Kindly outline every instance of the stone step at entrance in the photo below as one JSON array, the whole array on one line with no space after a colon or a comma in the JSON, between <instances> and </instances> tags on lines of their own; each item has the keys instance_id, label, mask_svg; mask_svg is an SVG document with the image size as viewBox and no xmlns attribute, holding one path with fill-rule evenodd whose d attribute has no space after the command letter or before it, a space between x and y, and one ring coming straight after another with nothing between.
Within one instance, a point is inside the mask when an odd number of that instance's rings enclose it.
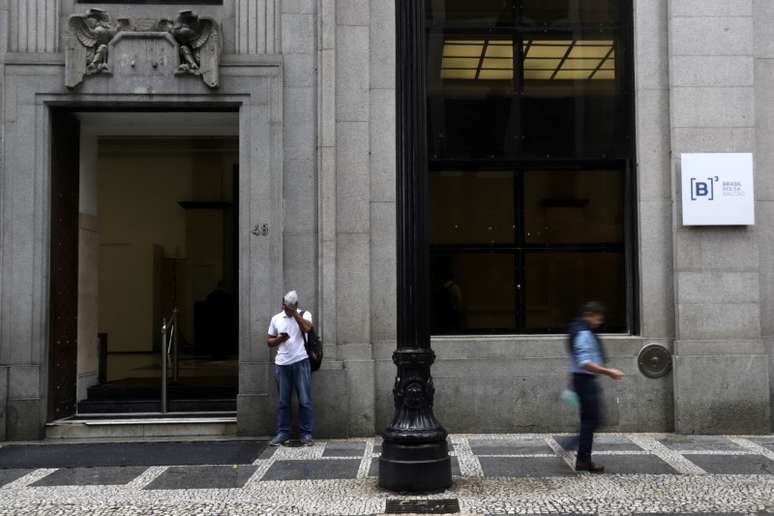
<instances>
[{"instance_id":1,"label":"stone step at entrance","mask_svg":"<svg viewBox=\"0 0 774 516\"><path fill-rule=\"evenodd\" d=\"M94 400L88 399L78 402L78 411L79 415L130 413L149 413L160 412L161 404L159 400L138 399L116 400ZM172 399L168 401L169 412L236 412L236 401L233 397L225 399Z\"/></svg>"},{"instance_id":2,"label":"stone step at entrance","mask_svg":"<svg viewBox=\"0 0 774 516\"><path fill-rule=\"evenodd\" d=\"M89 387L87 391L87 398L78 402L78 415L91 414L157 413L161 412L161 379L134 378L110 382ZM168 412L236 412L237 378L209 377L199 378L188 378L178 383L172 383L167 387L168 405Z\"/></svg>"},{"instance_id":3,"label":"stone step at entrance","mask_svg":"<svg viewBox=\"0 0 774 516\"><path fill-rule=\"evenodd\" d=\"M142 399L149 400L158 399L160 395L160 380L150 381L145 379L135 382L126 381L120 382L113 382L89 387L87 391L88 400L138 400ZM203 378L200 383L170 384L168 388L168 395L170 399L217 399L236 398L238 387L236 378L224 380Z\"/></svg>"},{"instance_id":4,"label":"stone step at entrance","mask_svg":"<svg viewBox=\"0 0 774 516\"><path fill-rule=\"evenodd\" d=\"M46 424L46 440L71 439L153 438L176 437L208 436L212 437L235 436L237 430L236 415L232 413L212 413L208 414L169 414L165 415L153 414L118 415L97 415L69 418Z\"/></svg>"}]
</instances>

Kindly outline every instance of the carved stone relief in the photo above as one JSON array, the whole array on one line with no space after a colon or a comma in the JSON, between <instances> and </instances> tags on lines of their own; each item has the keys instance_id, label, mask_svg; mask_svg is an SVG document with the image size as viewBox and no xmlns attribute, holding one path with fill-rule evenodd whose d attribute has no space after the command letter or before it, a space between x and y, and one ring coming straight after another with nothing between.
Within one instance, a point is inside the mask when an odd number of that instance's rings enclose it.
<instances>
[{"instance_id":1,"label":"carved stone relief","mask_svg":"<svg viewBox=\"0 0 774 516\"><path fill-rule=\"evenodd\" d=\"M199 16L191 10L180 11L174 21L166 18L158 20L119 18L114 21L106 11L93 7L87 14L69 16L65 34L65 57L66 65L65 86L73 89L83 82L84 78L92 75L113 73L113 63L111 57L114 48L124 40L135 42L139 40L159 41L168 40L176 47L176 63L174 67L174 75L198 75L209 88L217 88L219 84L219 64L222 51L222 38L219 26L212 18ZM143 59L154 61L150 64L154 70L159 70L159 62L152 52L145 55L138 53L131 65L131 69L140 69L143 65L136 60Z\"/></svg>"}]
</instances>

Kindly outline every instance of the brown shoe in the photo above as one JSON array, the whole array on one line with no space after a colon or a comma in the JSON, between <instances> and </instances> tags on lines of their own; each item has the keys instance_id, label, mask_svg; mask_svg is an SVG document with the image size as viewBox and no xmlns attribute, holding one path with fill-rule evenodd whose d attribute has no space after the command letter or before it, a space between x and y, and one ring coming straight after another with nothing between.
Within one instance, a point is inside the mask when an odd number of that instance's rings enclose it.
<instances>
[{"instance_id":1,"label":"brown shoe","mask_svg":"<svg viewBox=\"0 0 774 516\"><path fill-rule=\"evenodd\" d=\"M589 460L587 461L576 461L575 470L579 472L584 471L595 474L599 474L604 473L605 469L604 466L598 465Z\"/></svg>"}]
</instances>

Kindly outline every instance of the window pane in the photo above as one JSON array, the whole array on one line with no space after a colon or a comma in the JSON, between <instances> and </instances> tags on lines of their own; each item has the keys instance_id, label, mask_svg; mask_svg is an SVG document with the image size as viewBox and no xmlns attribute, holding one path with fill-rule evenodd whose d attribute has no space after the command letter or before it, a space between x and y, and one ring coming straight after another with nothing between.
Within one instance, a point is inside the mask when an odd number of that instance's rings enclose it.
<instances>
[{"instance_id":1,"label":"window pane","mask_svg":"<svg viewBox=\"0 0 774 516\"><path fill-rule=\"evenodd\" d=\"M450 253L446 254L433 252L431 258L431 283L432 303L431 307L432 331L436 333L453 333L468 330L485 331L500 330L513 330L515 326L515 271L513 254Z\"/></svg>"},{"instance_id":2,"label":"window pane","mask_svg":"<svg viewBox=\"0 0 774 516\"><path fill-rule=\"evenodd\" d=\"M479 170L481 171L432 171L430 178L430 222L429 229L431 244L494 244L513 243L515 239L514 202L514 175L511 170L503 171Z\"/></svg>"},{"instance_id":3,"label":"window pane","mask_svg":"<svg viewBox=\"0 0 774 516\"><path fill-rule=\"evenodd\" d=\"M542 32L528 33L522 42L522 97L520 113L522 138L521 155L525 157L602 158L628 156L630 117L627 105L631 100L620 57L624 55L616 32L585 31L579 29L571 31Z\"/></svg>"},{"instance_id":4,"label":"window pane","mask_svg":"<svg viewBox=\"0 0 774 516\"><path fill-rule=\"evenodd\" d=\"M483 28L498 26L511 26L513 22L513 0L478 0L474 2L470 0L427 0L428 25L441 25L448 26L453 25Z\"/></svg>"},{"instance_id":5,"label":"window pane","mask_svg":"<svg viewBox=\"0 0 774 516\"><path fill-rule=\"evenodd\" d=\"M583 301L595 299L611 306L609 331L627 330L625 249L626 169L619 164L633 160L633 90L630 64L631 16L629 0L427 0L427 137L430 166L428 219L433 285L433 331L441 333L490 332L562 332ZM596 163L583 171L583 163Z\"/></svg>"},{"instance_id":6,"label":"window pane","mask_svg":"<svg viewBox=\"0 0 774 516\"><path fill-rule=\"evenodd\" d=\"M428 37L428 84L430 152L431 159L446 158L487 158L504 156L513 147L511 109L513 101L513 40L511 35L433 32Z\"/></svg>"},{"instance_id":7,"label":"window pane","mask_svg":"<svg viewBox=\"0 0 774 516\"><path fill-rule=\"evenodd\" d=\"M451 97L431 97L429 107L430 159L494 159L512 156L515 150L511 142L512 138L511 119L512 102L510 98L493 95L476 98L467 96Z\"/></svg>"},{"instance_id":8,"label":"window pane","mask_svg":"<svg viewBox=\"0 0 774 516\"><path fill-rule=\"evenodd\" d=\"M564 98L530 98L523 101L521 116L524 129L523 146L521 155L525 158L533 157L538 158L624 158L628 153L628 116L618 99L610 97L585 98L581 97L566 97Z\"/></svg>"},{"instance_id":9,"label":"window pane","mask_svg":"<svg viewBox=\"0 0 774 516\"><path fill-rule=\"evenodd\" d=\"M619 16L619 0L521 0L521 22L525 24L541 25L546 24L596 24L617 23Z\"/></svg>"},{"instance_id":10,"label":"window pane","mask_svg":"<svg viewBox=\"0 0 774 516\"><path fill-rule=\"evenodd\" d=\"M525 172L524 186L525 242L529 244L622 244L624 240L624 173L620 170L532 170Z\"/></svg>"},{"instance_id":11,"label":"window pane","mask_svg":"<svg viewBox=\"0 0 774 516\"><path fill-rule=\"evenodd\" d=\"M570 93L575 94L616 94L619 85L614 81L616 68L616 42L612 39L600 38L596 32L592 38L576 32L570 33L559 33L546 39L544 34L535 34L522 41L523 61L525 84L524 89L526 94L533 94L545 96ZM541 76L533 76L533 72L552 72ZM602 71L610 72L606 75L599 73ZM579 81L577 84L566 81ZM546 83L540 81L552 81Z\"/></svg>"},{"instance_id":12,"label":"window pane","mask_svg":"<svg viewBox=\"0 0 774 516\"><path fill-rule=\"evenodd\" d=\"M566 331L567 323L576 316L581 305L587 301L600 301L607 307L606 323L602 331L621 332L626 330L625 262L623 253L585 252L536 252L525 254L525 295L526 301L525 314L527 331L562 333Z\"/></svg>"}]
</instances>

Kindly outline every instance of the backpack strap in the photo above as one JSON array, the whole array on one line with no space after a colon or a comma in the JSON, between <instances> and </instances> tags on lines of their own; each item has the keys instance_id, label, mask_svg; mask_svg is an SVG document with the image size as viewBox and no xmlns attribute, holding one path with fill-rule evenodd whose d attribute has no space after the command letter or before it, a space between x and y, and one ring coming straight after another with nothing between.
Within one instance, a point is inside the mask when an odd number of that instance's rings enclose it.
<instances>
[{"instance_id":1,"label":"backpack strap","mask_svg":"<svg viewBox=\"0 0 774 516\"><path fill-rule=\"evenodd\" d=\"M303 339L306 346L308 343L308 333L303 331L303 327L302 329L300 326L299 324L299 330L300 329L303 336ZM306 310L302 310L301 312L301 316L303 319L303 317L307 312Z\"/></svg>"}]
</instances>

